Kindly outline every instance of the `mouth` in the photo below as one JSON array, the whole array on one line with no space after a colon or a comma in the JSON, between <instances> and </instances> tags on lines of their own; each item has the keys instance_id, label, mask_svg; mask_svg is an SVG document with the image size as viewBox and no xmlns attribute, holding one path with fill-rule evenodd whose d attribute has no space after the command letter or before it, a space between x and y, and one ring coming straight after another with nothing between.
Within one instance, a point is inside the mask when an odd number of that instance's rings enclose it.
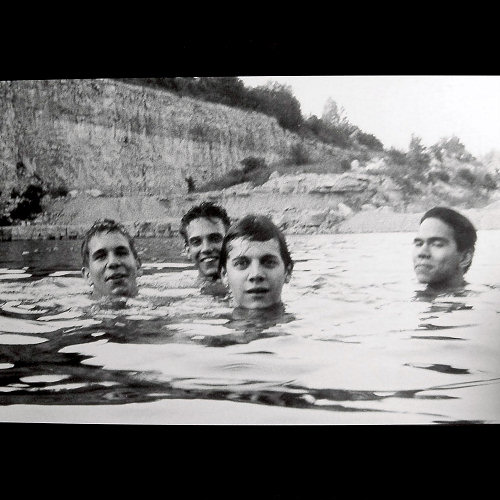
<instances>
[{"instance_id":1,"label":"mouth","mask_svg":"<svg viewBox=\"0 0 500 500\"><path fill-rule=\"evenodd\" d=\"M430 270L432 267L432 265L428 264L419 263L419 264L414 265L415 269L424 270Z\"/></svg>"},{"instance_id":2,"label":"mouth","mask_svg":"<svg viewBox=\"0 0 500 500\"><path fill-rule=\"evenodd\" d=\"M263 295L269 292L269 289L261 287L257 287L246 291L246 293L251 295L258 296Z\"/></svg>"},{"instance_id":3,"label":"mouth","mask_svg":"<svg viewBox=\"0 0 500 500\"><path fill-rule=\"evenodd\" d=\"M124 274L115 274L106 278L106 281L119 282L120 282L127 278L128 275Z\"/></svg>"},{"instance_id":4,"label":"mouth","mask_svg":"<svg viewBox=\"0 0 500 500\"><path fill-rule=\"evenodd\" d=\"M207 264L216 264L218 261L218 257L216 256L212 256L210 257L205 257L200 259L200 262Z\"/></svg>"}]
</instances>

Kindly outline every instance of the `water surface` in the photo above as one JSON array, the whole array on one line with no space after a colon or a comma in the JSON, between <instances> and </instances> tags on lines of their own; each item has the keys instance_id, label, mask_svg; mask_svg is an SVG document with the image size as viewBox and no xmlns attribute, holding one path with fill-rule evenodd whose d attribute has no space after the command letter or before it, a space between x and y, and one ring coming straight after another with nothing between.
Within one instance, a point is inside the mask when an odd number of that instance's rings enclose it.
<instances>
[{"instance_id":1,"label":"water surface","mask_svg":"<svg viewBox=\"0 0 500 500\"><path fill-rule=\"evenodd\" d=\"M139 295L120 309L100 306L91 300L80 273L79 244L77 240L0 242L0 422L36 422L274 424L345 424L496 423L500 422L500 265L500 231L479 231L475 259L466 277L469 283L461 294L426 297L411 268L411 233L288 236L295 265L292 280L284 289L285 315L266 318L234 319L231 297L202 294L194 284L195 271L183 255L177 239L145 239L136 241L144 264Z\"/></svg>"}]
</instances>

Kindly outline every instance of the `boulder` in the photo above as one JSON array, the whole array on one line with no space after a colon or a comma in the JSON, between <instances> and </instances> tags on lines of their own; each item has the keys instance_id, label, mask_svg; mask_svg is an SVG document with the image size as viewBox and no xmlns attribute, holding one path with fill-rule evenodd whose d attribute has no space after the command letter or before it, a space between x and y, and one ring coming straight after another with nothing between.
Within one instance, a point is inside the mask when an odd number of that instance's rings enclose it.
<instances>
[{"instance_id":1,"label":"boulder","mask_svg":"<svg viewBox=\"0 0 500 500\"><path fill-rule=\"evenodd\" d=\"M350 216L353 212L353 210L348 206L341 202L338 205L337 209L337 213L344 218Z\"/></svg>"},{"instance_id":2,"label":"boulder","mask_svg":"<svg viewBox=\"0 0 500 500\"><path fill-rule=\"evenodd\" d=\"M310 212L305 215L304 225L309 226L320 226L324 221L329 214L330 210L322 210L324 211L320 211Z\"/></svg>"}]
</instances>

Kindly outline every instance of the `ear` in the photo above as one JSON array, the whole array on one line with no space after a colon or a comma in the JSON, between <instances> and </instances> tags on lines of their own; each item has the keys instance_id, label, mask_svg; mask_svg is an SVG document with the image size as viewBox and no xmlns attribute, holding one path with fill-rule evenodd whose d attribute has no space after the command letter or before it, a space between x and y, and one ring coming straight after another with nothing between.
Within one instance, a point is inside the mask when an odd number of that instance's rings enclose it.
<instances>
[{"instance_id":1,"label":"ear","mask_svg":"<svg viewBox=\"0 0 500 500\"><path fill-rule=\"evenodd\" d=\"M82 267L81 270L82 277L87 281L89 285L93 285L92 284L90 280L90 273L88 268L84 267Z\"/></svg>"},{"instance_id":2,"label":"ear","mask_svg":"<svg viewBox=\"0 0 500 500\"><path fill-rule=\"evenodd\" d=\"M471 264L474 253L474 249L470 249L463 251L461 259L459 263L459 265L462 270L466 268Z\"/></svg>"},{"instance_id":3,"label":"ear","mask_svg":"<svg viewBox=\"0 0 500 500\"><path fill-rule=\"evenodd\" d=\"M142 276L143 272L142 266L142 262L140 258L138 257L136 257L136 264L137 268L136 275L138 276Z\"/></svg>"},{"instance_id":4,"label":"ear","mask_svg":"<svg viewBox=\"0 0 500 500\"><path fill-rule=\"evenodd\" d=\"M190 261L191 259L191 254L189 245L185 244L183 249L182 254L186 256Z\"/></svg>"},{"instance_id":5,"label":"ear","mask_svg":"<svg viewBox=\"0 0 500 500\"><path fill-rule=\"evenodd\" d=\"M229 287L229 284L226 269L224 268L222 268L220 273L221 279L222 282L225 287Z\"/></svg>"},{"instance_id":6,"label":"ear","mask_svg":"<svg viewBox=\"0 0 500 500\"><path fill-rule=\"evenodd\" d=\"M293 269L291 265L288 265L285 271L285 278L284 282L287 283L289 283L291 279L292 273L292 269Z\"/></svg>"}]
</instances>

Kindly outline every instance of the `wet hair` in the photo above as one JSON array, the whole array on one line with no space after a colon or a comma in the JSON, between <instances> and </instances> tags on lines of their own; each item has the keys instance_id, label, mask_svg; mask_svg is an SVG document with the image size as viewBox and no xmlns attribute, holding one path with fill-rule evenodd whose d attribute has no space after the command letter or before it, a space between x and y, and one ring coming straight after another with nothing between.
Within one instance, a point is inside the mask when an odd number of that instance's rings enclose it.
<instances>
[{"instance_id":1,"label":"wet hair","mask_svg":"<svg viewBox=\"0 0 500 500\"><path fill-rule=\"evenodd\" d=\"M282 232L272 221L269 217L261 215L250 214L241 219L230 227L224 238L219 259L219 272L226 267L229 250L229 245L231 241L239 237L254 241L267 241L273 239L277 239L279 244L280 254L286 268L293 269L293 262L284 236Z\"/></svg>"},{"instance_id":2,"label":"wet hair","mask_svg":"<svg viewBox=\"0 0 500 500\"><path fill-rule=\"evenodd\" d=\"M137 262L140 263L140 259L134 245L133 239L123 225L111 219L97 219L85 234L81 247L81 251L82 263L84 267L87 267L89 263L89 243L93 236L103 232L108 233L113 232L117 232L123 235L127 240L134 256Z\"/></svg>"},{"instance_id":3,"label":"wet hair","mask_svg":"<svg viewBox=\"0 0 500 500\"><path fill-rule=\"evenodd\" d=\"M477 233L475 228L468 218L452 209L445 207L434 207L426 212L422 217L420 221L420 225L426 218L435 218L440 220L453 228L454 237L458 251L462 251L469 250L474 251L477 238ZM470 264L464 269L465 273L470 268Z\"/></svg>"},{"instance_id":4,"label":"wet hair","mask_svg":"<svg viewBox=\"0 0 500 500\"><path fill-rule=\"evenodd\" d=\"M227 230L231 223L229 216L224 208L211 202L205 201L198 205L193 207L182 217L179 231L187 246L188 242L187 227L192 220L200 218L205 218L212 219L217 218L222 221L226 230Z\"/></svg>"}]
</instances>

